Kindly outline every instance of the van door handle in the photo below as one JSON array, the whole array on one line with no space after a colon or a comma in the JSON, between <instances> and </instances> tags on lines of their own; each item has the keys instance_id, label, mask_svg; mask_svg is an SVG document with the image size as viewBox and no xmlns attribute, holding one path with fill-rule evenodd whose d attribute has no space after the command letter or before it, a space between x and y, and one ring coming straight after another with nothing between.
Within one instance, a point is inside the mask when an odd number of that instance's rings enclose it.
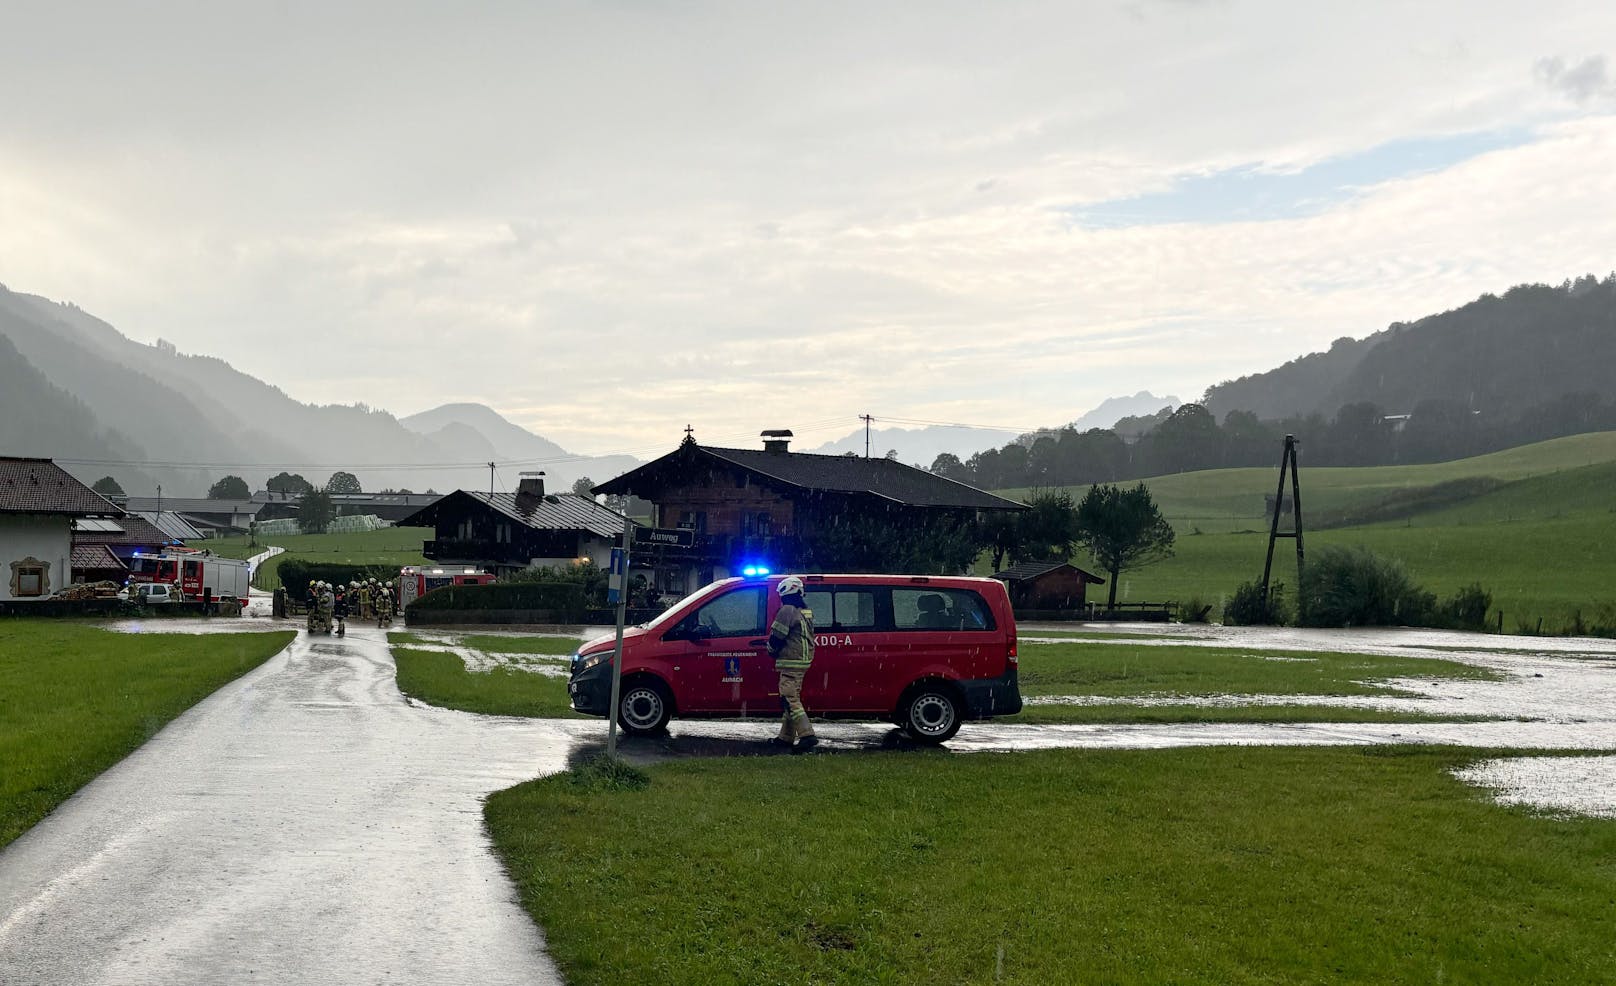
<instances>
[{"instance_id":1,"label":"van door handle","mask_svg":"<svg viewBox=\"0 0 1616 986\"><path fill-rule=\"evenodd\" d=\"M760 638L749 641L748 646L756 647L761 646L767 646L767 638Z\"/></svg>"}]
</instances>

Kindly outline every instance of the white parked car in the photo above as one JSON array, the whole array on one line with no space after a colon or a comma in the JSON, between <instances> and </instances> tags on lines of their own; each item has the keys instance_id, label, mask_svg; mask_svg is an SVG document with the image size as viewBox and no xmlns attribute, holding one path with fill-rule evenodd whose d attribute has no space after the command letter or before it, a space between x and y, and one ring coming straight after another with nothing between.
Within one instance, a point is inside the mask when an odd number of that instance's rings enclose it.
<instances>
[{"instance_id":1,"label":"white parked car","mask_svg":"<svg viewBox=\"0 0 1616 986\"><path fill-rule=\"evenodd\" d=\"M183 597L178 588L164 583L136 583L119 593L120 598L130 599L145 605L161 604L180 601Z\"/></svg>"}]
</instances>

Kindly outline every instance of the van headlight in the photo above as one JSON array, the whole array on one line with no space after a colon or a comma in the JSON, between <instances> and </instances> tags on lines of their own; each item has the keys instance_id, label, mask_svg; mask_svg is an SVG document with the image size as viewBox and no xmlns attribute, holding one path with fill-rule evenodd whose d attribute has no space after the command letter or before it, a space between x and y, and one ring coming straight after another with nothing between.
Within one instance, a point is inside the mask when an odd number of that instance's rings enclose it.
<instances>
[{"instance_id":1,"label":"van headlight","mask_svg":"<svg viewBox=\"0 0 1616 986\"><path fill-rule=\"evenodd\" d=\"M585 656L580 655L574 658L574 665L575 673L586 671L610 659L612 651L604 651Z\"/></svg>"}]
</instances>

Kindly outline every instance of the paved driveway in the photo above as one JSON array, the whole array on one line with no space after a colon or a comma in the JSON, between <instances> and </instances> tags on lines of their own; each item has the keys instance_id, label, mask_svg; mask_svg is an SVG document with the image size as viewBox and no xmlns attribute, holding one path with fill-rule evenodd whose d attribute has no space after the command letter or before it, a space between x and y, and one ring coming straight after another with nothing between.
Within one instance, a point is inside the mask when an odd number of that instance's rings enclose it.
<instances>
[{"instance_id":1,"label":"paved driveway","mask_svg":"<svg viewBox=\"0 0 1616 986\"><path fill-rule=\"evenodd\" d=\"M378 631L357 629L344 640L300 638L264 666L213 695L87 787L0 855L0 984L369 983L540 984L560 981L537 931L519 906L484 833L480 800L485 794L564 766L571 738L544 722L491 718L410 705L396 689L392 661Z\"/></svg>"}]
</instances>

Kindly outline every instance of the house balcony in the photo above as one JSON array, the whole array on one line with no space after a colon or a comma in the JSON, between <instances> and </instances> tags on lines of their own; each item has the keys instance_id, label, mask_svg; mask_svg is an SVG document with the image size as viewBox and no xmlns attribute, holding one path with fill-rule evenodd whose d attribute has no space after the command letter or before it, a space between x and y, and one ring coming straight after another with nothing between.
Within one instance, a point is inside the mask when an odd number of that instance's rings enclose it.
<instances>
[{"instance_id":1,"label":"house balcony","mask_svg":"<svg viewBox=\"0 0 1616 986\"><path fill-rule=\"evenodd\" d=\"M423 541L422 554L433 561L454 563L461 562L472 563L488 561L520 561L525 564L527 560L519 545L509 542L498 542L486 539L438 539Z\"/></svg>"}]
</instances>

